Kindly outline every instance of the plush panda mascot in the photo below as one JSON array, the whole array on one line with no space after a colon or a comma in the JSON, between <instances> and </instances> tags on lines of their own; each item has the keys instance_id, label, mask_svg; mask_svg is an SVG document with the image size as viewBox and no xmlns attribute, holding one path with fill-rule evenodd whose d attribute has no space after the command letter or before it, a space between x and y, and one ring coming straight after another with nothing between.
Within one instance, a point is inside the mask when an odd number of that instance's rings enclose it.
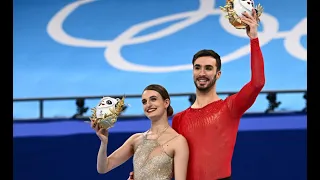
<instances>
[{"instance_id":1,"label":"plush panda mascot","mask_svg":"<svg viewBox=\"0 0 320 180\"><path fill-rule=\"evenodd\" d=\"M242 22L240 18L241 18L243 13L246 12L250 14L252 14L252 9L256 10L258 19L260 17L263 11L263 9L261 5L259 3L256 7L253 0L227 0L225 6L220 8L222 11L227 13L226 17L230 20L229 21L235 28L240 29L245 29L247 25L243 22Z\"/></svg>"}]
</instances>

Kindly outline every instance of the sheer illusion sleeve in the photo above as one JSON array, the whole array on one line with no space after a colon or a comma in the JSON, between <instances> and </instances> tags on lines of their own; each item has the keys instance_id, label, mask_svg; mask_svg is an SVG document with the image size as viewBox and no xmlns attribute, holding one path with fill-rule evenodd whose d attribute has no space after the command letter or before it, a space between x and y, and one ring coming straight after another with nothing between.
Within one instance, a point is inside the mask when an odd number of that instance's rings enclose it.
<instances>
[{"instance_id":1,"label":"sheer illusion sleeve","mask_svg":"<svg viewBox=\"0 0 320 180\"><path fill-rule=\"evenodd\" d=\"M250 40L251 56L251 80L237 93L231 96L230 102L228 104L230 109L233 116L237 117L241 116L252 106L256 99L256 98L261 91L264 86L265 82L264 63L264 61L263 57L259 43L259 39L255 38Z\"/></svg>"}]
</instances>

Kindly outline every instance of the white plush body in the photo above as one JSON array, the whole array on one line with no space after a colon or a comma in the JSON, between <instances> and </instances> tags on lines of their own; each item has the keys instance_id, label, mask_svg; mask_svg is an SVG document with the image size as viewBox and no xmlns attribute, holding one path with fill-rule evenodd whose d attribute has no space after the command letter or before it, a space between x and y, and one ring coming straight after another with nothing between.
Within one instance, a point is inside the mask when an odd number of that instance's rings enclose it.
<instances>
[{"instance_id":1,"label":"white plush body","mask_svg":"<svg viewBox=\"0 0 320 180\"><path fill-rule=\"evenodd\" d=\"M243 16L242 13L246 12L250 14L250 15L252 14L252 10L254 7L254 1L252 0L235 0L233 1L234 9L234 10L239 17L242 17Z\"/></svg>"}]
</instances>

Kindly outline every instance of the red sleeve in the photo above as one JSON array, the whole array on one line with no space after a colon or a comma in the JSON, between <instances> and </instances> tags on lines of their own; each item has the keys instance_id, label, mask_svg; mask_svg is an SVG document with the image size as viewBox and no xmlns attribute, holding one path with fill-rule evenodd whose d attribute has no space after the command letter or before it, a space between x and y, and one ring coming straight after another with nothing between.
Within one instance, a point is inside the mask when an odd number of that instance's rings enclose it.
<instances>
[{"instance_id":1,"label":"red sleeve","mask_svg":"<svg viewBox=\"0 0 320 180\"><path fill-rule=\"evenodd\" d=\"M229 104L229 107L233 116L237 117L241 116L252 106L256 99L256 98L261 91L264 86L265 82L264 66L264 62L263 57L259 43L259 39L255 38L250 40L251 50L251 80L237 93L233 95L232 94L231 100Z\"/></svg>"}]
</instances>

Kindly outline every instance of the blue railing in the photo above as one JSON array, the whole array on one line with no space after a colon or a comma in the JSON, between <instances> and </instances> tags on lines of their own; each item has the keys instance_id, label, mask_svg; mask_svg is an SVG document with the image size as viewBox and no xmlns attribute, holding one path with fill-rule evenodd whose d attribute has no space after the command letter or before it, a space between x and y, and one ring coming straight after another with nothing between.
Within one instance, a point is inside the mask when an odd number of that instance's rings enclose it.
<instances>
[{"instance_id":1,"label":"blue railing","mask_svg":"<svg viewBox=\"0 0 320 180\"><path fill-rule=\"evenodd\" d=\"M39 113L38 117L32 119L51 119L55 117L44 117L44 101L61 101L70 100L76 102L77 109L77 113L74 114L74 117L82 117L86 118L84 114L89 108L85 106L85 101L95 99L99 100L104 96L117 97L121 97L124 95L101 95L97 96L85 96L63 97L54 97L32 98L14 98L12 103L25 102L38 102L39 106ZM280 106L281 102L277 101L277 94L301 94L301 100L307 101L307 90L269 90L267 91L263 91L259 94L266 94L266 103L268 103L267 107L264 111L254 112L257 113L274 113L276 109ZM195 97L195 93L173 93L169 95L173 98L174 97L186 97L190 104L194 101ZM226 96L232 95L237 92L229 91L231 92L218 92L219 95ZM139 98L142 96L137 94L135 95L125 95L126 99L135 98ZM300 112L304 112L308 111L306 106L302 109L297 109L293 111ZM123 118L128 117L135 117L143 115L137 115L127 114L122 116ZM18 118L14 118L14 120L18 120Z\"/></svg>"}]
</instances>

